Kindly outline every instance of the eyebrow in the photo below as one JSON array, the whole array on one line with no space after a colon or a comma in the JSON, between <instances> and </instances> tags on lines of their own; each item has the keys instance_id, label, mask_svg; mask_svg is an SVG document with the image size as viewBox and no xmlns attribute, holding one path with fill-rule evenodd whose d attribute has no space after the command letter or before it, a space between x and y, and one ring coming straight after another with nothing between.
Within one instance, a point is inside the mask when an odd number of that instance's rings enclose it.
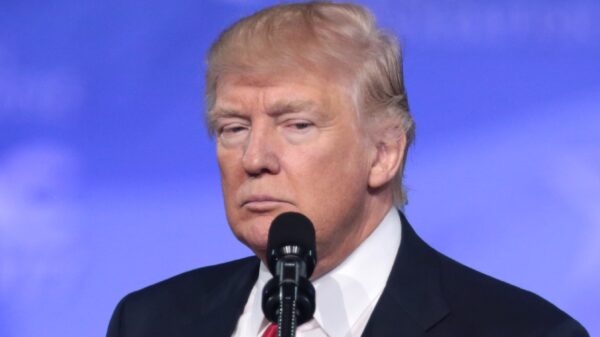
<instances>
[{"instance_id":1,"label":"eyebrow","mask_svg":"<svg viewBox=\"0 0 600 337\"><path fill-rule=\"evenodd\" d=\"M316 108L316 104L312 101L304 100L282 101L277 101L267 108L266 113L268 115L274 117L289 113L295 113L297 112L314 110ZM214 124L218 118L237 117L244 118L245 116L243 113L234 108L229 108L217 107L210 112L208 117L210 124Z\"/></svg>"},{"instance_id":2,"label":"eyebrow","mask_svg":"<svg viewBox=\"0 0 600 337\"><path fill-rule=\"evenodd\" d=\"M235 109L221 108L216 108L209 112L209 114L210 120L213 121L217 119L217 118L226 117L243 117L242 113Z\"/></svg>"},{"instance_id":3,"label":"eyebrow","mask_svg":"<svg viewBox=\"0 0 600 337\"><path fill-rule=\"evenodd\" d=\"M285 114L290 113L294 113L304 111L310 111L315 109L316 105L314 102L306 100L296 100L292 101L278 101L273 104L268 108L266 113L270 116L276 117Z\"/></svg>"},{"instance_id":4,"label":"eyebrow","mask_svg":"<svg viewBox=\"0 0 600 337\"><path fill-rule=\"evenodd\" d=\"M223 118L236 117L243 118L244 116L243 114L235 109L225 108L218 107L208 112L206 116L207 125L211 134L215 132L216 123L219 118Z\"/></svg>"}]
</instances>

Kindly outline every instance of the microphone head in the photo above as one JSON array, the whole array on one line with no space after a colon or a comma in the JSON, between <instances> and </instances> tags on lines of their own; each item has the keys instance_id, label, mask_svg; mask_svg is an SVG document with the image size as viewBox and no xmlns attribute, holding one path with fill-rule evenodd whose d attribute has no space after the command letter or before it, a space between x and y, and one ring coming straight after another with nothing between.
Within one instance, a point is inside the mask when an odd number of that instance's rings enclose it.
<instances>
[{"instance_id":1,"label":"microphone head","mask_svg":"<svg viewBox=\"0 0 600 337\"><path fill-rule=\"evenodd\" d=\"M283 253L281 248L288 247L296 247L291 254L295 254L305 261L307 270L307 279L311 275L316 264L316 247L315 232L313 224L307 217L302 214L294 212L287 212L279 215L274 219L269 230L267 246L267 260L269 269L274 276L275 274L276 264Z\"/></svg>"}]
</instances>

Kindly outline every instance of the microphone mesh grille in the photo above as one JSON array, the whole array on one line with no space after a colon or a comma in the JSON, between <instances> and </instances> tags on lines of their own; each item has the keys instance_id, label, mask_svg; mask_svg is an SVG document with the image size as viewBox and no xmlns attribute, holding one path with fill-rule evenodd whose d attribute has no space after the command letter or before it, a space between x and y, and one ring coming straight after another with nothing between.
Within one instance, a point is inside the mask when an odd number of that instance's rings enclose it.
<instances>
[{"instance_id":1,"label":"microphone mesh grille","mask_svg":"<svg viewBox=\"0 0 600 337\"><path fill-rule=\"evenodd\" d=\"M315 251L315 232L314 227L310 220L305 216L299 213L293 212L286 212L277 216L273 221L269 231L268 242L268 250L276 249L285 246L290 245L299 246L309 250Z\"/></svg>"}]
</instances>

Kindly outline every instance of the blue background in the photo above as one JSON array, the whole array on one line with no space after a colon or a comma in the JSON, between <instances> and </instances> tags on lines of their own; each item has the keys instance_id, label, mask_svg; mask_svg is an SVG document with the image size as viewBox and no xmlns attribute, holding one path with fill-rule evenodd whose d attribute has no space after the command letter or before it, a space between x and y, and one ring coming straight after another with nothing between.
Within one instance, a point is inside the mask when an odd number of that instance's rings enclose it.
<instances>
[{"instance_id":1,"label":"blue background","mask_svg":"<svg viewBox=\"0 0 600 337\"><path fill-rule=\"evenodd\" d=\"M224 215L213 144L202 124L204 55L212 40L231 22L273 2L243 0L154 2L129 0L73 1L0 0L0 337L103 336L113 307L124 294L183 271L250 254L229 232ZM410 188L410 203L405 210L418 232L437 249L481 271L539 293L581 321L593 334L600 334L600 132L600 4L596 1L443 1L372 1L361 1L370 7L382 25L400 35L405 52L405 73L411 107L417 123L417 141L409 156L406 181Z\"/></svg>"}]
</instances>

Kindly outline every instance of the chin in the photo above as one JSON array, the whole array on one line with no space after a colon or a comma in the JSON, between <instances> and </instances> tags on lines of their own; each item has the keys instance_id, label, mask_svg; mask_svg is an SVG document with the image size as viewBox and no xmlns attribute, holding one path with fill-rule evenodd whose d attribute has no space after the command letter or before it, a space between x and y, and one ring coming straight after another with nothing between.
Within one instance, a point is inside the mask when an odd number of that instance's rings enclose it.
<instances>
[{"instance_id":1,"label":"chin","mask_svg":"<svg viewBox=\"0 0 600 337\"><path fill-rule=\"evenodd\" d=\"M268 233L271 221L261 221L257 222L253 221L251 222L244 222L238 223L237 228L233 228L234 233L240 242L241 242L253 251L258 253L259 251L265 252L266 250L268 238Z\"/></svg>"},{"instance_id":2,"label":"chin","mask_svg":"<svg viewBox=\"0 0 600 337\"><path fill-rule=\"evenodd\" d=\"M267 247L269 229L273 220L281 213L294 210L282 208L278 208L265 212L253 212L243 209L238 213L236 214L234 223L230 223L231 228L238 240L248 247L260 257L260 253L265 254Z\"/></svg>"}]
</instances>

